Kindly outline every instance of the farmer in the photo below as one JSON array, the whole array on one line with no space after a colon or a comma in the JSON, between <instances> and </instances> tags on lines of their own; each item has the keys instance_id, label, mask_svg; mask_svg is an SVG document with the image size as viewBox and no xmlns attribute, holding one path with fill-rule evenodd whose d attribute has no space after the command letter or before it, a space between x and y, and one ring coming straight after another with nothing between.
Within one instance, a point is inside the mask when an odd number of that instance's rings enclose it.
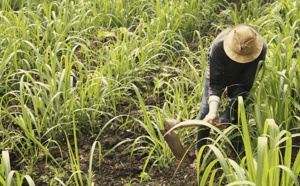
<instances>
[{"instance_id":1,"label":"farmer","mask_svg":"<svg viewBox=\"0 0 300 186\"><path fill-rule=\"evenodd\" d=\"M227 123L237 124L237 97L241 96L246 99L251 88L255 77L259 62L260 61L265 59L267 48L265 41L255 28L246 24L241 24L234 27L226 29L217 36L208 50L207 57L207 66L205 74L203 97L200 108L198 119L210 122L217 119L217 113L220 102L220 98L226 87L227 89L227 95L230 100L228 105L223 113L220 114L219 120L222 124ZM197 136L196 155L201 147L206 144L207 140L203 139L209 136L210 129L199 127Z\"/></svg>"}]
</instances>

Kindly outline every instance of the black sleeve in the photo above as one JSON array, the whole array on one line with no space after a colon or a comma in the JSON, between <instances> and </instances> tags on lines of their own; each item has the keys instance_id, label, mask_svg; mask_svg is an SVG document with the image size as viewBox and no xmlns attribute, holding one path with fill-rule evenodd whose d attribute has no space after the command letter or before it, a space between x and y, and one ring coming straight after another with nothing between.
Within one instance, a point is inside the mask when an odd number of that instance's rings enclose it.
<instances>
[{"instance_id":1,"label":"black sleeve","mask_svg":"<svg viewBox=\"0 0 300 186\"><path fill-rule=\"evenodd\" d=\"M219 97L221 97L222 92L224 87L224 63L224 59L222 59L223 53L225 53L223 49L220 45L217 46L212 48L212 49L209 61L209 67L210 73L209 78L210 76L209 87L209 94L210 96L215 95Z\"/></svg>"}]
</instances>

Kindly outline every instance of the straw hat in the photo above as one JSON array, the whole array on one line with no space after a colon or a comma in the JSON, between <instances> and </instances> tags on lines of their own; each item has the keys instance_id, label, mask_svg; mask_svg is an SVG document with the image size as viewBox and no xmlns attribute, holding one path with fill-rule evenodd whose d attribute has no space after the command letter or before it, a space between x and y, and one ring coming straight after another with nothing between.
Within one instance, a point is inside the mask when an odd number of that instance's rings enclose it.
<instances>
[{"instance_id":1,"label":"straw hat","mask_svg":"<svg viewBox=\"0 0 300 186\"><path fill-rule=\"evenodd\" d=\"M240 63L247 63L252 61L256 59L260 54L262 50L263 46L263 38L255 28L249 25L245 24L240 24L230 29L226 35L224 39L224 44L223 42L225 52L228 56L229 57L233 60Z\"/></svg>"}]
</instances>

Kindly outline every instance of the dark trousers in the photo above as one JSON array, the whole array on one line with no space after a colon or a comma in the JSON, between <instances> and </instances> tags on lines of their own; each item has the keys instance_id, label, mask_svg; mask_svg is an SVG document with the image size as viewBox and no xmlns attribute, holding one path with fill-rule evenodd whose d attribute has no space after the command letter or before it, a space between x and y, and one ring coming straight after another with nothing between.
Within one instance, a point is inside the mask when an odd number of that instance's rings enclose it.
<instances>
[{"instance_id":1,"label":"dark trousers","mask_svg":"<svg viewBox=\"0 0 300 186\"><path fill-rule=\"evenodd\" d=\"M244 90L237 85L235 86L228 86L227 89L228 97L231 98L229 104L226 108L224 112L220 114L220 117L221 123L228 123L237 124L238 116L238 105L237 96L241 96L245 99L249 93L241 91ZM209 97L208 88L209 78L205 73L204 88L203 95L201 103L200 108L198 119L202 121L207 114L208 114L209 110L209 106L208 101ZM200 126L202 127L198 127L196 150L199 150L202 146L206 144L207 142L206 138L209 136L210 131L211 130L206 127ZM247 104L246 102L245 105Z\"/></svg>"}]
</instances>

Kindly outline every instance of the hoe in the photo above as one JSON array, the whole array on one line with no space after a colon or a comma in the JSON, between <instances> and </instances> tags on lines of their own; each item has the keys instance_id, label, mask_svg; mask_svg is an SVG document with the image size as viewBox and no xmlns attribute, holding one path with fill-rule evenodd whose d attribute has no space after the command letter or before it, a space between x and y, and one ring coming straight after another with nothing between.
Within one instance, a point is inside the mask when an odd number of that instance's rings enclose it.
<instances>
[{"instance_id":1,"label":"hoe","mask_svg":"<svg viewBox=\"0 0 300 186\"><path fill-rule=\"evenodd\" d=\"M164 122L164 130L161 130L161 132L164 136L164 140L165 139L176 158L181 160L183 157L183 161L187 163L191 163L193 162L193 158L191 156L186 150L181 143L179 138L175 131L172 129L178 128L191 127L195 127L200 126L200 123L206 123L205 121L201 120L189 120L182 122L180 122L174 119L165 119ZM215 122L207 122L217 127L223 128L226 127L226 126L214 121Z\"/></svg>"}]
</instances>

